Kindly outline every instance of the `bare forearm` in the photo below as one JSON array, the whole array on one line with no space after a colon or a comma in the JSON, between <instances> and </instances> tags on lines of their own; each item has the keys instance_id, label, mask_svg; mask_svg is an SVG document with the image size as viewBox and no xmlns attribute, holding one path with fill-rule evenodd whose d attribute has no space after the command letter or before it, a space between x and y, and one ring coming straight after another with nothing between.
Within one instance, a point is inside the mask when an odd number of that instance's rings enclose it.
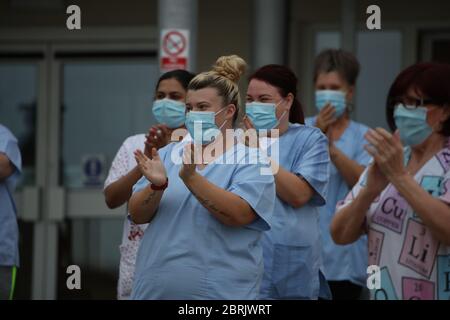
<instances>
[{"instance_id":1,"label":"bare forearm","mask_svg":"<svg viewBox=\"0 0 450 320\"><path fill-rule=\"evenodd\" d=\"M377 196L377 195L369 193L366 189L362 189L356 198L347 206L339 210L333 218L330 228L331 235L335 243L342 245L353 243L364 233L364 220L367 212L371 204Z\"/></svg>"},{"instance_id":2,"label":"bare forearm","mask_svg":"<svg viewBox=\"0 0 450 320\"><path fill-rule=\"evenodd\" d=\"M442 201L433 197L416 182L412 176L405 174L391 180L398 191L404 198L412 208L420 217L424 223L438 240L447 245L450 245L450 207Z\"/></svg>"},{"instance_id":3,"label":"bare forearm","mask_svg":"<svg viewBox=\"0 0 450 320\"><path fill-rule=\"evenodd\" d=\"M333 163L349 187L351 188L358 182L360 175L364 172L365 167L359 164L355 161L349 158L341 151L337 148L331 145L330 150L330 158Z\"/></svg>"},{"instance_id":4,"label":"bare forearm","mask_svg":"<svg viewBox=\"0 0 450 320\"><path fill-rule=\"evenodd\" d=\"M9 159L6 155L2 154L0 154L0 181L2 181L9 177L14 171L14 168Z\"/></svg>"},{"instance_id":5,"label":"bare forearm","mask_svg":"<svg viewBox=\"0 0 450 320\"><path fill-rule=\"evenodd\" d=\"M184 182L188 188L203 206L216 218L225 225L230 226L238 227L246 225L252 222L256 219L256 215L246 201L238 196L215 185L202 176L196 173L194 173L191 177L184 179Z\"/></svg>"},{"instance_id":6,"label":"bare forearm","mask_svg":"<svg viewBox=\"0 0 450 320\"><path fill-rule=\"evenodd\" d=\"M142 174L137 166L126 175L122 177L118 180L111 184L104 190L105 200L106 203L110 209L116 208L122 205L127 202L130 198L132 193L132 188L142 176Z\"/></svg>"},{"instance_id":7,"label":"bare forearm","mask_svg":"<svg viewBox=\"0 0 450 320\"><path fill-rule=\"evenodd\" d=\"M149 184L142 190L133 194L129 202L129 211L132 219L136 224L140 224L149 223L153 218L156 213L158 207L164 191L156 191L151 189Z\"/></svg>"},{"instance_id":8,"label":"bare forearm","mask_svg":"<svg viewBox=\"0 0 450 320\"><path fill-rule=\"evenodd\" d=\"M278 197L292 206L292 207L297 208L301 207L307 203L310 200L314 193L312 189L308 183L303 179L288 171L284 169L280 166L277 173L274 177L275 177L276 191Z\"/></svg>"}]
</instances>

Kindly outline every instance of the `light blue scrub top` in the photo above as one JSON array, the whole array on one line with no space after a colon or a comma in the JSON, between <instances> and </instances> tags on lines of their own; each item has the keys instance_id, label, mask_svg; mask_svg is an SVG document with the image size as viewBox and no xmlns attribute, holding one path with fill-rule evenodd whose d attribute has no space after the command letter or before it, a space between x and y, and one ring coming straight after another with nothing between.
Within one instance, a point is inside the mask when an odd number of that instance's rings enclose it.
<instances>
[{"instance_id":1,"label":"light blue scrub top","mask_svg":"<svg viewBox=\"0 0 450 320\"><path fill-rule=\"evenodd\" d=\"M260 296L261 299L317 299L323 283L320 278L321 260L321 241L319 233L319 214L318 207L325 204L330 162L327 137L318 129L297 124L290 124L289 129L278 140L278 148L275 143L269 150L268 155L276 161L277 157L275 151L279 149L278 162L282 168L305 179L314 190L314 194L310 201L300 208L295 208L283 201L277 196L271 230L263 235L264 262L265 270Z\"/></svg>"},{"instance_id":2,"label":"light blue scrub top","mask_svg":"<svg viewBox=\"0 0 450 320\"><path fill-rule=\"evenodd\" d=\"M359 240L349 245L342 246L335 244L331 237L330 231L330 225L335 212L336 204L340 201L344 199L351 189L340 174L332 162L330 168L330 177L327 194L327 202L326 206L320 208L320 224L323 244L324 274L327 280L332 281L350 281L355 284L365 286L367 278L368 252L366 235L360 237ZM351 120L349 125L340 138L335 142L335 146L348 157L362 165L367 166L371 158L363 147L368 143L364 137L369 128L362 124L352 121ZM306 118L306 124L311 125L315 125L316 117Z\"/></svg>"},{"instance_id":3,"label":"light blue scrub top","mask_svg":"<svg viewBox=\"0 0 450 320\"><path fill-rule=\"evenodd\" d=\"M218 221L197 199L187 188L179 177L180 165L173 162L171 154L181 154L183 142L170 144L159 151L168 174L169 184L163 195L157 213L146 229L138 252L135 277L131 299L174 299L178 300L207 299L257 299L263 272L263 259L260 241L263 231L270 229L275 197L275 187L273 175L261 175L261 168L269 169L266 164L248 164L250 157L256 162L248 148L240 144L224 153L226 163L234 159L236 164L218 164L219 158L197 172L219 187L236 194L246 201L259 216L253 223L244 227L229 227ZM149 183L144 177L134 186L134 192L141 190Z\"/></svg>"},{"instance_id":4,"label":"light blue scrub top","mask_svg":"<svg viewBox=\"0 0 450 320\"><path fill-rule=\"evenodd\" d=\"M14 173L3 181L0 181L0 266L19 266L18 235L17 212L13 197L13 193L14 191L21 172L21 157L17 140L9 130L4 126L0 124L0 152L6 155L15 168Z\"/></svg>"}]
</instances>

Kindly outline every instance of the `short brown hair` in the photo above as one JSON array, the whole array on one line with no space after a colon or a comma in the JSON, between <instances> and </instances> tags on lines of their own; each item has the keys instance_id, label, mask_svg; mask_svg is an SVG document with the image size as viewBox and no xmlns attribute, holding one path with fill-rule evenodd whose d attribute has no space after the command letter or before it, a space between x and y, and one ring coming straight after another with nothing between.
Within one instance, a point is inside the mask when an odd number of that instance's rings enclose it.
<instances>
[{"instance_id":1,"label":"short brown hair","mask_svg":"<svg viewBox=\"0 0 450 320\"><path fill-rule=\"evenodd\" d=\"M356 57L352 53L339 49L328 49L323 51L316 57L314 67L314 81L316 81L318 77L321 73L337 72L349 85L354 86L359 75L360 69L360 65Z\"/></svg>"}]
</instances>

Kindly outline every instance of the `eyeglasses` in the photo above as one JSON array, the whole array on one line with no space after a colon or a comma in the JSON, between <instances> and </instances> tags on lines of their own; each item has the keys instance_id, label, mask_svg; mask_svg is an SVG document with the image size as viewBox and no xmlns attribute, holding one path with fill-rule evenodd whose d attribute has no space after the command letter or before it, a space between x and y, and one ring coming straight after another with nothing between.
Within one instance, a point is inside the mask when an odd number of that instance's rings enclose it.
<instances>
[{"instance_id":1,"label":"eyeglasses","mask_svg":"<svg viewBox=\"0 0 450 320\"><path fill-rule=\"evenodd\" d=\"M407 109L414 110L412 109L417 109L417 108L432 104L438 104L437 102L432 99L426 99L422 98L418 99L413 97L409 97L407 96L405 97L398 97L390 99L390 105L394 107L400 105L404 106Z\"/></svg>"}]
</instances>

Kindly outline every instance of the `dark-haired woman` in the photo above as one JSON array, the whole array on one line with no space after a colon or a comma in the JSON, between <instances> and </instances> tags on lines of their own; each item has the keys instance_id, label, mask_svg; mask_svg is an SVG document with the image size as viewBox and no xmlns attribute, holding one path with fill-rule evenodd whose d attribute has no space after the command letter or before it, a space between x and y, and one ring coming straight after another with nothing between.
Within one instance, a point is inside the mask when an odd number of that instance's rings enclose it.
<instances>
[{"instance_id":1,"label":"dark-haired woman","mask_svg":"<svg viewBox=\"0 0 450 320\"><path fill-rule=\"evenodd\" d=\"M367 132L366 138L370 144L365 148L373 157L373 163L368 167L342 205L340 205L331 225L331 235L337 244L350 244L367 232L369 243L369 264L377 266L373 271L379 271L374 277L374 288L371 293L373 299L421 299L426 300L439 299L448 300L450 296L450 155L450 66L436 63L421 63L409 67L398 76L389 92L387 110L388 121L392 129L397 131L392 134L381 128Z\"/></svg>"},{"instance_id":2,"label":"dark-haired woman","mask_svg":"<svg viewBox=\"0 0 450 320\"><path fill-rule=\"evenodd\" d=\"M368 164L371 158L364 148L367 143L364 137L369 128L362 124L351 120L349 106L353 98L356 83L360 68L359 63L354 55L342 50L329 49L322 52L316 57L315 62L314 82L316 91L316 107L319 112L317 116L306 119L306 125L314 125L321 129L328 137L331 162L326 206L320 207L320 222L323 244L324 274L327 280L334 300L353 300L361 297L362 289L366 284L368 255L367 250L367 237L361 237L357 242L344 246L336 245L332 239L329 230L332 219L335 213L336 204L345 198L351 188L355 185L364 169Z\"/></svg>"},{"instance_id":3,"label":"dark-haired woman","mask_svg":"<svg viewBox=\"0 0 450 320\"><path fill-rule=\"evenodd\" d=\"M161 148L167 144L172 130L184 126L186 108L185 101L188 83L195 76L186 70L175 70L165 73L160 77L156 86L155 98L152 110L155 117L159 124L151 127L148 134L138 134L127 138L123 143L114 159L104 186L105 201L109 208L116 208L128 202L132 194L132 187L142 176L134 156L134 151L138 149L149 153L152 147ZM146 224L138 225L131 222L127 217L124 223L122 242L120 249L121 254L118 287L118 299L129 299L132 286L137 252L141 239L146 228Z\"/></svg>"},{"instance_id":4,"label":"dark-haired woman","mask_svg":"<svg viewBox=\"0 0 450 320\"><path fill-rule=\"evenodd\" d=\"M247 129L256 129L260 138L258 148L264 148L270 158L275 179L277 196L275 204L272 229L265 233L262 239L265 271L260 294L260 299L318 299L323 278L320 276L321 258L321 244L318 220L319 216L318 208L324 205L329 174L329 164L328 143L326 137L318 128L303 126L303 112L297 97L297 78L290 69L279 65L267 65L257 70L250 78L247 94L246 116L244 120ZM264 138L264 130L277 130L279 139L270 134L270 138Z\"/></svg>"}]
</instances>

